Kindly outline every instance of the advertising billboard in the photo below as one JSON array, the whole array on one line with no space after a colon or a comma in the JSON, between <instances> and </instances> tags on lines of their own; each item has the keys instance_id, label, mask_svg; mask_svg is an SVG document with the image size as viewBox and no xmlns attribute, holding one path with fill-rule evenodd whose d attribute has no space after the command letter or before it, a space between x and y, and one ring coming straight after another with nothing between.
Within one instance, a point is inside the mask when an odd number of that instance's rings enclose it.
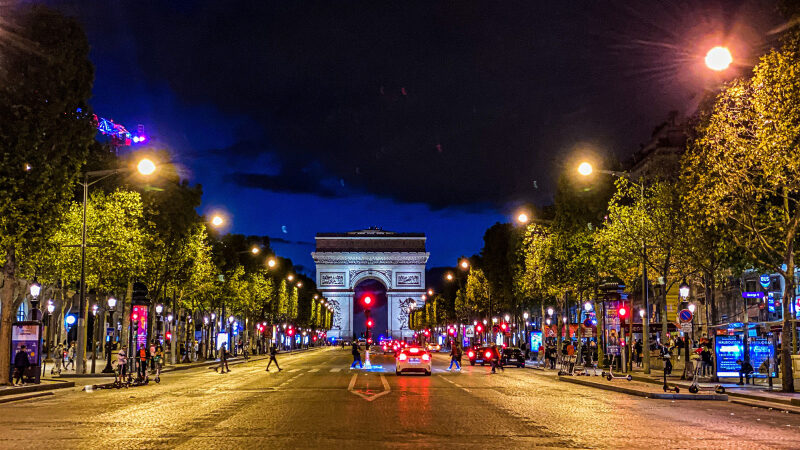
<instances>
[{"instance_id":1,"label":"advertising billboard","mask_svg":"<svg viewBox=\"0 0 800 450\"><path fill-rule=\"evenodd\" d=\"M146 347L148 342L147 337L147 327L148 305L133 305L131 314L132 326L136 326L136 350L142 347Z\"/></svg>"},{"instance_id":2,"label":"advertising billboard","mask_svg":"<svg viewBox=\"0 0 800 450\"><path fill-rule=\"evenodd\" d=\"M715 339L716 345L717 376L722 377L738 377L740 366L736 361L743 359L743 345L739 336L719 336Z\"/></svg>"}]
</instances>

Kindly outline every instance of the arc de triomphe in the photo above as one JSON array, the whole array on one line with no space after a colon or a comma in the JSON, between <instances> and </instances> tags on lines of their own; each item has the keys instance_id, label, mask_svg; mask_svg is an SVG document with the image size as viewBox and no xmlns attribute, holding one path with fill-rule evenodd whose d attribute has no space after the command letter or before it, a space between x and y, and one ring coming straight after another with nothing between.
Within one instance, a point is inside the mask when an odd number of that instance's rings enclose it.
<instances>
[{"instance_id":1,"label":"arc de triomphe","mask_svg":"<svg viewBox=\"0 0 800 450\"><path fill-rule=\"evenodd\" d=\"M364 328L354 321L354 307L359 308L355 300L356 291L367 282L373 287L377 281L385 290L385 304L375 311L386 311L386 322L373 314L377 322L386 324L386 330L373 330L375 336L388 332L395 339L411 338L414 332L408 328L408 318L410 307L415 304L417 308L424 306L425 280L425 269L429 254L426 250L426 238L424 233L400 233L385 231L377 227L363 230L341 233L317 233L316 238L316 251L312 253L316 268L316 282L318 288L334 309L332 328L328 333L328 337L352 339L355 331Z\"/></svg>"}]
</instances>

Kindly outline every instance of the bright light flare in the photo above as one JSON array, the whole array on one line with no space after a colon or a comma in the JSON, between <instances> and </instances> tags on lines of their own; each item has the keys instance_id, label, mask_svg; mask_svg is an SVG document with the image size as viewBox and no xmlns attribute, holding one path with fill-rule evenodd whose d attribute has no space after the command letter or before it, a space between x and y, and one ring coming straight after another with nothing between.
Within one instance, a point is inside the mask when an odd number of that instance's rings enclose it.
<instances>
[{"instance_id":1,"label":"bright light flare","mask_svg":"<svg viewBox=\"0 0 800 450\"><path fill-rule=\"evenodd\" d=\"M715 71L721 71L727 69L733 61L732 55L727 47L717 46L709 50L705 57L705 63L708 68Z\"/></svg>"},{"instance_id":2,"label":"bright light flare","mask_svg":"<svg viewBox=\"0 0 800 450\"><path fill-rule=\"evenodd\" d=\"M147 158L143 158L145 159L140 160L137 165L137 169L139 173L146 176L150 175L155 172L156 166L154 162Z\"/></svg>"},{"instance_id":3,"label":"bright light flare","mask_svg":"<svg viewBox=\"0 0 800 450\"><path fill-rule=\"evenodd\" d=\"M578 166L578 170L577 168L579 174L585 176L591 175L593 171L593 168L591 164L587 162L583 162Z\"/></svg>"},{"instance_id":4,"label":"bright light flare","mask_svg":"<svg viewBox=\"0 0 800 450\"><path fill-rule=\"evenodd\" d=\"M521 212L523 213L519 213L517 217L517 221L521 224L526 224L528 223L530 219L527 213Z\"/></svg>"},{"instance_id":5,"label":"bright light flare","mask_svg":"<svg viewBox=\"0 0 800 450\"><path fill-rule=\"evenodd\" d=\"M219 227L223 225L225 221L224 220L220 215L214 215L211 220L211 224L215 227Z\"/></svg>"}]
</instances>

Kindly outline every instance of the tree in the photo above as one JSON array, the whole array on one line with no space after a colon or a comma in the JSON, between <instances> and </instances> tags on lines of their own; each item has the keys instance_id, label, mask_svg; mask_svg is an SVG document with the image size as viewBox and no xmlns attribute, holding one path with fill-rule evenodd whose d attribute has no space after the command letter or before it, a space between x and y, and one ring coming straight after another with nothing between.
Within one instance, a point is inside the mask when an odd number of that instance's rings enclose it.
<instances>
[{"instance_id":1,"label":"tree","mask_svg":"<svg viewBox=\"0 0 800 450\"><path fill-rule=\"evenodd\" d=\"M0 289L0 373L9 374L11 327L13 316L22 299L27 286L18 279L18 251L42 246L55 230L72 194L89 147L95 134L87 101L91 94L93 68L89 59L89 47L85 34L77 22L42 6L21 8L5 19L11 22L16 33L13 39L0 41L0 137L0 256L3 266L3 283ZM1 376L0 384L8 384L7 376Z\"/></svg>"},{"instance_id":2,"label":"tree","mask_svg":"<svg viewBox=\"0 0 800 450\"><path fill-rule=\"evenodd\" d=\"M782 389L787 392L794 392L790 345L792 322L791 305L794 300L796 266L794 257L800 216L800 107L800 35L794 32L787 36L782 47L771 51L755 66L752 78L733 81L719 95L709 119L702 127L687 156L686 165L694 183L687 199L694 209L703 209L707 216L707 223L730 227L733 240L761 268L778 273L786 280L782 302L784 322L782 333Z\"/></svg>"}]
</instances>

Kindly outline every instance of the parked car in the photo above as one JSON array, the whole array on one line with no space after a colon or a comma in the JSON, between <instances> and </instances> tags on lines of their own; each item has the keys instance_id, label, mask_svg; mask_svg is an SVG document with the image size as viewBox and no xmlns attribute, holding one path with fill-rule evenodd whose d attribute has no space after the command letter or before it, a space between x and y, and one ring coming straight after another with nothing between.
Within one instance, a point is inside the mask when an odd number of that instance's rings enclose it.
<instances>
[{"instance_id":1,"label":"parked car","mask_svg":"<svg viewBox=\"0 0 800 450\"><path fill-rule=\"evenodd\" d=\"M525 359L524 352L520 348L514 347L506 347L501 350L501 355L500 364L503 366L516 366L520 368L525 367Z\"/></svg>"}]
</instances>

